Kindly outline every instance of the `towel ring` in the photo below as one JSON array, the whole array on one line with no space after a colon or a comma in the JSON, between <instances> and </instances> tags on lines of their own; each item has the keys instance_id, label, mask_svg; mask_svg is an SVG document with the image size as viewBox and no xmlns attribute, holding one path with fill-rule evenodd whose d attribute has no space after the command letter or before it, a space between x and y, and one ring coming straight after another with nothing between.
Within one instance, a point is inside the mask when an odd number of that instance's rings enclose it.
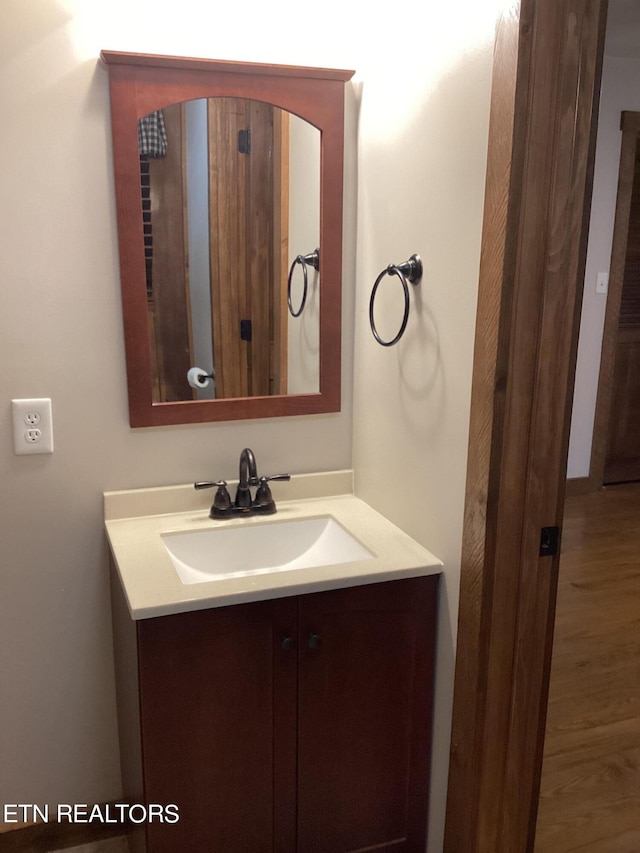
<instances>
[{"instance_id":1,"label":"towel ring","mask_svg":"<svg viewBox=\"0 0 640 853\"><path fill-rule=\"evenodd\" d=\"M422 262L418 254L414 254L405 262L397 265L391 264L381 272L374 284L371 295L369 307L369 317L372 333L379 344L386 347L395 345L401 338L405 331L409 315L410 303L408 282L415 285L420 282L423 271ZM374 321L374 304L377 290L382 280L387 275L391 276L396 275L400 278L403 287L404 297L404 313L400 329L393 339L386 341L379 334Z\"/></svg>"},{"instance_id":2,"label":"towel ring","mask_svg":"<svg viewBox=\"0 0 640 853\"><path fill-rule=\"evenodd\" d=\"M298 255L294 260L291 266L288 277L288 289L287 294L288 306L291 316L295 318L299 317L304 309L306 303L308 286L308 281L307 266L310 265L317 271L319 270L319 247L315 251L304 255ZM294 270L297 264L301 264L303 271L303 293L301 302L297 311L293 308L291 296L291 285Z\"/></svg>"}]
</instances>

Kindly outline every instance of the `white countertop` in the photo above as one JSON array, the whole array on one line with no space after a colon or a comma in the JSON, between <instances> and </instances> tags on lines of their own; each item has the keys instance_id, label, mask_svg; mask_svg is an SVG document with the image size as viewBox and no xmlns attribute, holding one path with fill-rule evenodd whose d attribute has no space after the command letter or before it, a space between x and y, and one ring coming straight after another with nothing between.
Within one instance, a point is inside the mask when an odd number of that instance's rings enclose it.
<instances>
[{"instance_id":1,"label":"white countertop","mask_svg":"<svg viewBox=\"0 0 640 853\"><path fill-rule=\"evenodd\" d=\"M352 477L349 471L293 476L291 483L271 483L278 510L275 515L216 520L207 517L214 492L196 492L191 485L105 493L105 525L113 559L133 620L246 602L439 573L442 567L440 560L367 504L350 493ZM291 570L246 577L234 577L186 585L181 582L161 538L165 533L257 524L277 524L282 521L331 515L373 554L372 558L343 564Z\"/></svg>"}]
</instances>

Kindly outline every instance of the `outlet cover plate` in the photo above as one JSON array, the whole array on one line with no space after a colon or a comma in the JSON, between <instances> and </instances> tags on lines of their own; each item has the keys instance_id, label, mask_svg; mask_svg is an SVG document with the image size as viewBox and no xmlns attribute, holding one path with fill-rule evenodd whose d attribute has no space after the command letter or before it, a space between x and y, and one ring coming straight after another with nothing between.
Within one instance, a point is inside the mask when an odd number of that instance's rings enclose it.
<instances>
[{"instance_id":1,"label":"outlet cover plate","mask_svg":"<svg viewBox=\"0 0 640 853\"><path fill-rule=\"evenodd\" d=\"M13 432L14 438L14 451L15 455L53 453L52 407L50 398L30 398L26 399L12 399L12 406Z\"/></svg>"}]
</instances>

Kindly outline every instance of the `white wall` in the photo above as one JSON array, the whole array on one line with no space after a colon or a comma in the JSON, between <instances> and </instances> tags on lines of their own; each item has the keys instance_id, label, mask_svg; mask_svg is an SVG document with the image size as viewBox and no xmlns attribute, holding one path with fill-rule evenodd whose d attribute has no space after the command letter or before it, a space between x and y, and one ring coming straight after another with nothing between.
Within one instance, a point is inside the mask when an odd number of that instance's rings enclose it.
<instances>
[{"instance_id":1,"label":"white wall","mask_svg":"<svg viewBox=\"0 0 640 853\"><path fill-rule=\"evenodd\" d=\"M640 60L606 55L604 59L594 175L594 181L579 342L568 463L568 477L587 477L589 472L606 300L606 296L595 292L596 279L599 272L609 272L615 212L621 143L620 115L623 110L640 110Z\"/></svg>"},{"instance_id":2,"label":"white wall","mask_svg":"<svg viewBox=\"0 0 640 853\"><path fill-rule=\"evenodd\" d=\"M8 0L3 4L0 34L0 98L5 116L0 141L1 204L0 370L0 670L3 679L0 709L0 803L100 802L119 796L120 787L111 644L107 551L102 525L102 491L237 476L238 454L246 444L254 449L261 472L326 470L351 467L353 281L355 262L355 136L353 100L348 122L345 246L346 310L342 414L131 431L128 422L111 149L107 71L96 61L101 48L298 64L351 66L350 28L340 37L342 14L327 6L327 18L335 23L329 40L313 14L308 16L319 39L299 39L300 8L257 3L209 7L195 0L148 3L117 0ZM49 395L53 401L55 453L49 456L14 456L9 404L11 398Z\"/></svg>"},{"instance_id":3,"label":"white wall","mask_svg":"<svg viewBox=\"0 0 640 853\"><path fill-rule=\"evenodd\" d=\"M195 99L186 102L184 107L187 145L186 166L186 195L188 202L188 277L193 360L190 367L197 367L209 374L215 368L214 361L211 321L209 194L209 162L207 121L208 115L206 99ZM197 399L211 399L215 397L215 381L209 381L204 388L198 388L196 392Z\"/></svg>"},{"instance_id":4,"label":"white wall","mask_svg":"<svg viewBox=\"0 0 640 853\"><path fill-rule=\"evenodd\" d=\"M0 91L5 117L0 143L3 203L0 305L0 662L4 688L0 712L0 802L96 802L120 796L111 648L106 546L102 529L101 491L235 475L240 448L253 446L262 470L309 471L355 466L357 491L441 557L446 563L439 634L431 853L440 849L445 796L471 368L485 164L494 12L499 0L451 4L398 0L384 14L368 15L363 35L362 5L326 0L320 10L288 0L209 7L198 0L146 3L134 0L5 0L0 38ZM96 62L101 48L357 69L357 76L348 91L345 203L345 277L343 410L340 415L132 431L128 426L106 73ZM383 350L373 340L367 326L368 293L380 269L417 251L424 257L426 277L412 296L412 312L405 338L397 348ZM52 396L56 450L52 456L14 457L11 447L10 398L24 396Z\"/></svg>"},{"instance_id":5,"label":"white wall","mask_svg":"<svg viewBox=\"0 0 640 853\"><path fill-rule=\"evenodd\" d=\"M429 851L441 851L447 778L457 615L472 362L485 173L495 4L427 4L412 6L414 13L399 22L394 31L414 34L420 47L399 56L394 44L377 54L389 61L366 65L360 118L358 234L359 238L354 396L354 465L357 493L444 560L438 640L434 744ZM425 263L422 283L411 291L411 312L405 335L396 347L383 348L373 339L368 320L369 296L376 277L390 262L400 263L417 252ZM403 303L399 280L386 277L379 288L375 314L380 333L388 341L400 325ZM388 22L381 18L377 35L382 43Z\"/></svg>"},{"instance_id":6,"label":"white wall","mask_svg":"<svg viewBox=\"0 0 640 853\"><path fill-rule=\"evenodd\" d=\"M298 255L312 253L320 244L320 150L321 136L319 130L298 117L291 115L289 119L290 168L289 179L289 217L288 270ZM304 308L298 317L294 317L287 311L288 343L288 365L287 376L289 393L311 393L319 391L319 334L320 330L319 311L321 296L321 277L312 266L307 267L307 295ZM294 311L300 311L304 290L304 278L302 266L297 264L291 279L291 298Z\"/></svg>"}]
</instances>

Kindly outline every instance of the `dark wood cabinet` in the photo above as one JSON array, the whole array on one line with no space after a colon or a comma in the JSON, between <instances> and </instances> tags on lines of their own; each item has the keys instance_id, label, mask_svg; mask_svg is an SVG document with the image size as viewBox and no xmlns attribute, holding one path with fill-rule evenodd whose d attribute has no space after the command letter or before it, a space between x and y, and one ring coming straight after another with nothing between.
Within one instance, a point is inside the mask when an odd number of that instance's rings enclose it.
<instances>
[{"instance_id":1,"label":"dark wood cabinet","mask_svg":"<svg viewBox=\"0 0 640 853\"><path fill-rule=\"evenodd\" d=\"M297 849L306 853L333 853L364 850L425 851L428 794L435 615L435 577L335 590L299 598L298 745L297 816Z\"/></svg>"},{"instance_id":2,"label":"dark wood cabinet","mask_svg":"<svg viewBox=\"0 0 640 853\"><path fill-rule=\"evenodd\" d=\"M350 851L425 851L431 730L437 575L142 620L136 623L142 776L147 803L177 803L181 819L175 824L152 822L146 826L147 853L174 853L179 850L207 853L346 853Z\"/></svg>"}]
</instances>

